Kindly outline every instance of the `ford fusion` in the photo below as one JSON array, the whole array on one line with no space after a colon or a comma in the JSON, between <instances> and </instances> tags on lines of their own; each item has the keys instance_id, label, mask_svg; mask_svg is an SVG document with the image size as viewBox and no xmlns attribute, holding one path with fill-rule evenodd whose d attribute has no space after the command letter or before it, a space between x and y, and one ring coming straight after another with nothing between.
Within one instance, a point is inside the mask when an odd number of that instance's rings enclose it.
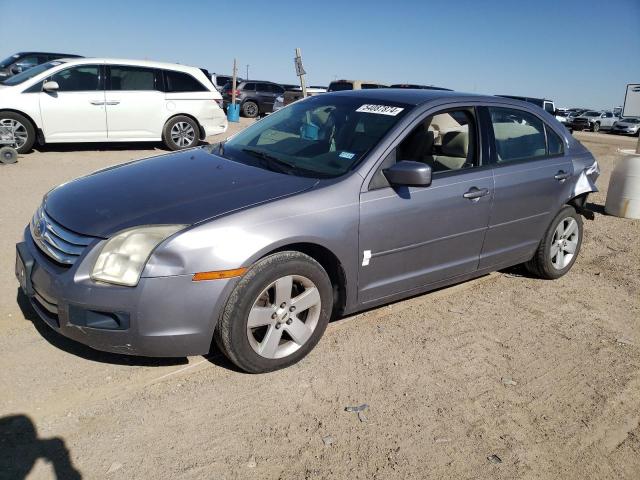
<instances>
[{"instance_id":1,"label":"ford fusion","mask_svg":"<svg viewBox=\"0 0 640 480\"><path fill-rule=\"evenodd\" d=\"M442 91L381 89L322 94L291 104L222 143L141 160L103 170L59 186L45 195L17 247L16 276L39 316L57 332L99 350L144 356L182 356L208 353L214 341L233 363L248 372L266 372L293 364L309 353L321 338L330 319L465 280L519 263L542 279L556 279L570 270L580 252L587 194L595 191L599 168L593 156L550 115L534 105L510 99Z\"/></svg>"}]
</instances>

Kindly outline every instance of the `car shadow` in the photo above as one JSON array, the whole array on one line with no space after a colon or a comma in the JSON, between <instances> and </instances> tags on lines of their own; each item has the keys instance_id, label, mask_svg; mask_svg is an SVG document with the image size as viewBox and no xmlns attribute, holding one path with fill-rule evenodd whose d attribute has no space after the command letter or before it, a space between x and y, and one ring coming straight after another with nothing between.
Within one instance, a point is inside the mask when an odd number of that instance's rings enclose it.
<instances>
[{"instance_id":1,"label":"car shadow","mask_svg":"<svg viewBox=\"0 0 640 480\"><path fill-rule=\"evenodd\" d=\"M24 414L15 414L0 417L0 478L21 480L27 478L37 461L41 458L50 463L55 473L55 479L74 480L81 479L82 475L74 466L68 449L63 439L58 437L46 438L38 438L38 433L36 427L30 417Z\"/></svg>"},{"instance_id":2,"label":"car shadow","mask_svg":"<svg viewBox=\"0 0 640 480\"><path fill-rule=\"evenodd\" d=\"M108 363L118 365L138 366L157 367L179 365L183 365L188 363L187 357L168 358L145 357L112 353L95 350L87 346L66 337L60 334L47 325L38 315L33 308L27 296L18 288L16 301L25 319L31 321L37 331L48 343L57 348L73 355L89 360L101 363Z\"/></svg>"}]
</instances>

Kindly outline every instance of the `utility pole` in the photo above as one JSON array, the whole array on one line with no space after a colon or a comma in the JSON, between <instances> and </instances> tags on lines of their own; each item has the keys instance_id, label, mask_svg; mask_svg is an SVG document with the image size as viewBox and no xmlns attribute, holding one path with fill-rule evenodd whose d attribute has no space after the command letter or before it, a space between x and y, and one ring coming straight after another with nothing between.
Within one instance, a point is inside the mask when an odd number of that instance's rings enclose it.
<instances>
[{"instance_id":1,"label":"utility pole","mask_svg":"<svg viewBox=\"0 0 640 480\"><path fill-rule=\"evenodd\" d=\"M235 57L234 59L233 69L232 76L232 103L235 107L236 101L236 96L237 76L237 63Z\"/></svg>"},{"instance_id":2,"label":"utility pole","mask_svg":"<svg viewBox=\"0 0 640 480\"><path fill-rule=\"evenodd\" d=\"M249 78L249 66L251 65L247 64L246 67L246 80L250 79Z\"/></svg>"},{"instance_id":3,"label":"utility pole","mask_svg":"<svg viewBox=\"0 0 640 480\"><path fill-rule=\"evenodd\" d=\"M296 47L295 51L295 55L294 62L296 70L296 74L299 78L302 91L302 97L305 98L307 97L306 85L305 80L305 75L306 73L302 64L301 49Z\"/></svg>"}]
</instances>

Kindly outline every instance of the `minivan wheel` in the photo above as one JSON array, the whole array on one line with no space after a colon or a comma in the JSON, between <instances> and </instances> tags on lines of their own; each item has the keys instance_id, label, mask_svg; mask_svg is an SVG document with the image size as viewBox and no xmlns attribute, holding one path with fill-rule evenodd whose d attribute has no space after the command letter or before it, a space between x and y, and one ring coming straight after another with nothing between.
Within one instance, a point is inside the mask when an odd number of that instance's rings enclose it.
<instances>
[{"instance_id":1,"label":"minivan wheel","mask_svg":"<svg viewBox=\"0 0 640 480\"><path fill-rule=\"evenodd\" d=\"M581 247L583 231L582 217L570 206L564 206L551 223L533 258L525 264L529 272L541 278L548 279L556 279L566 274L571 268L575 262Z\"/></svg>"},{"instance_id":2,"label":"minivan wheel","mask_svg":"<svg viewBox=\"0 0 640 480\"><path fill-rule=\"evenodd\" d=\"M199 142L199 127L196 121L186 116L180 115L170 119L165 125L163 131L163 143L171 150L177 150L189 148L197 146Z\"/></svg>"},{"instance_id":3,"label":"minivan wheel","mask_svg":"<svg viewBox=\"0 0 640 480\"><path fill-rule=\"evenodd\" d=\"M600 124L599 122L595 122L592 128L593 132L599 132L600 128Z\"/></svg>"},{"instance_id":4,"label":"minivan wheel","mask_svg":"<svg viewBox=\"0 0 640 480\"><path fill-rule=\"evenodd\" d=\"M237 284L230 296L215 332L217 344L231 361L240 368L250 373L262 373L286 367L299 361L313 349L323 334L330 318L333 302L332 286L329 277L321 265L312 258L300 252L286 251L267 256L252 266Z\"/></svg>"},{"instance_id":5,"label":"minivan wheel","mask_svg":"<svg viewBox=\"0 0 640 480\"><path fill-rule=\"evenodd\" d=\"M12 133L15 139L15 145L9 145L14 147L20 155L29 152L32 148L36 138L36 133L33 124L25 117L19 113L6 111L4 112L0 112L0 127L8 127Z\"/></svg>"},{"instance_id":6,"label":"minivan wheel","mask_svg":"<svg viewBox=\"0 0 640 480\"><path fill-rule=\"evenodd\" d=\"M245 117L253 118L257 117L259 113L259 109L257 103L256 103L252 101L247 101L242 104L242 112Z\"/></svg>"}]
</instances>

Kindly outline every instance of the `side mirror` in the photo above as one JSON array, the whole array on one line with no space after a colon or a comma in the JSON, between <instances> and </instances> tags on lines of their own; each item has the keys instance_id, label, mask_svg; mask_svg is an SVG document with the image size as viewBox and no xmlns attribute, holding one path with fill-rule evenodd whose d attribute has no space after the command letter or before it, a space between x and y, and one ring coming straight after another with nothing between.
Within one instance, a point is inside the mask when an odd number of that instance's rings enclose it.
<instances>
[{"instance_id":1,"label":"side mirror","mask_svg":"<svg viewBox=\"0 0 640 480\"><path fill-rule=\"evenodd\" d=\"M43 85L43 90L47 92L54 92L59 90L59 85L57 82L53 81L46 81Z\"/></svg>"},{"instance_id":2,"label":"side mirror","mask_svg":"<svg viewBox=\"0 0 640 480\"><path fill-rule=\"evenodd\" d=\"M19 65L16 65L12 66L10 70L13 75L16 75L22 73L23 69L23 66L18 64Z\"/></svg>"},{"instance_id":3,"label":"side mirror","mask_svg":"<svg viewBox=\"0 0 640 480\"><path fill-rule=\"evenodd\" d=\"M430 185L432 180L432 171L430 166L425 163L407 160L403 160L398 162L390 168L383 170L383 174L391 185L400 186L421 186L425 187Z\"/></svg>"}]
</instances>

